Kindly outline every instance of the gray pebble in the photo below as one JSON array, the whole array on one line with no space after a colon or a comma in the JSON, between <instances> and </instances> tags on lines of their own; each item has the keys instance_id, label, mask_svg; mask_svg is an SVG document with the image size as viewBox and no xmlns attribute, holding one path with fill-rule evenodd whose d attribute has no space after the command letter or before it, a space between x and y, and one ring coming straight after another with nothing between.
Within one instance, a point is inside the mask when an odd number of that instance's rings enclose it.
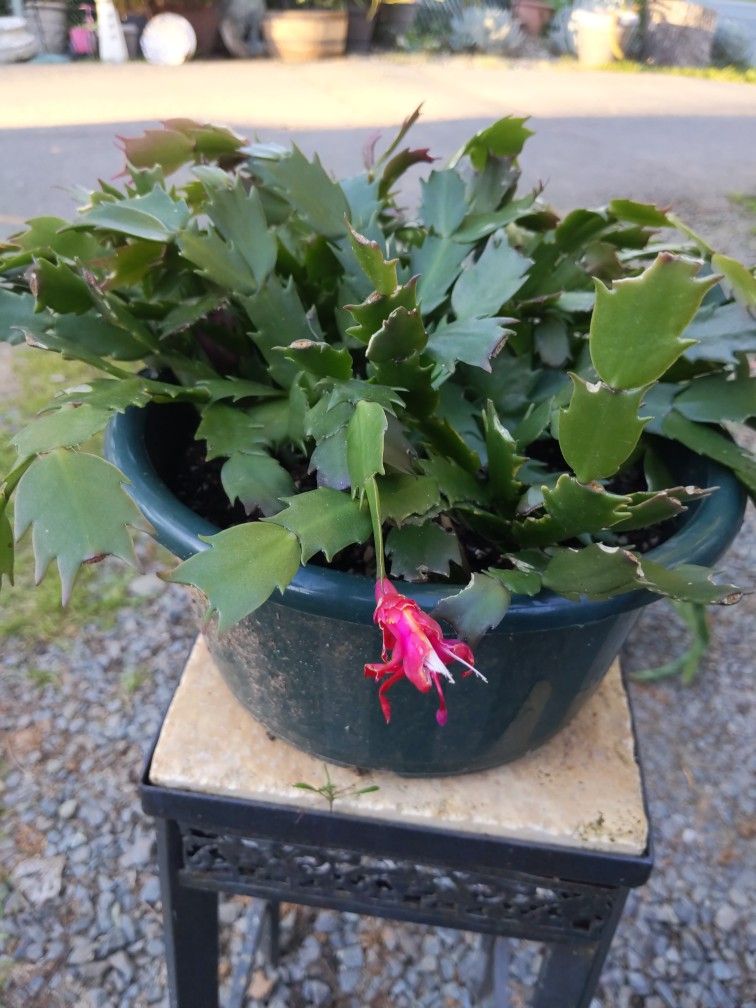
<instances>
[{"instance_id":1,"label":"gray pebble","mask_svg":"<svg viewBox=\"0 0 756 1008\"><path fill-rule=\"evenodd\" d=\"M714 922L717 928L722 931L727 932L731 931L735 926L739 919L739 914L732 906L725 904L717 910L714 918Z\"/></svg>"},{"instance_id":2,"label":"gray pebble","mask_svg":"<svg viewBox=\"0 0 756 1008\"><path fill-rule=\"evenodd\" d=\"M350 968L361 968L364 960L364 956L362 948L358 945L352 945L337 951L337 955L343 967Z\"/></svg>"}]
</instances>

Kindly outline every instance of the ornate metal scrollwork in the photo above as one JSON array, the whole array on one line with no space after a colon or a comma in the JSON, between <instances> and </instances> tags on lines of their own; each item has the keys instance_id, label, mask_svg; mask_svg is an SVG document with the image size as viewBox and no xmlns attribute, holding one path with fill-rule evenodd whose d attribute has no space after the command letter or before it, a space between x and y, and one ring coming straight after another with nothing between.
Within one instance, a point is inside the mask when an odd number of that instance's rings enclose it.
<instances>
[{"instance_id":1,"label":"ornate metal scrollwork","mask_svg":"<svg viewBox=\"0 0 756 1008\"><path fill-rule=\"evenodd\" d=\"M405 860L386 859L357 852L213 833L182 827L184 874L187 883L224 888L297 902L310 902L350 911L423 920L444 926L497 934L531 934L544 940L595 941L612 912L619 891L504 871L446 870L430 864L419 865Z\"/></svg>"}]
</instances>

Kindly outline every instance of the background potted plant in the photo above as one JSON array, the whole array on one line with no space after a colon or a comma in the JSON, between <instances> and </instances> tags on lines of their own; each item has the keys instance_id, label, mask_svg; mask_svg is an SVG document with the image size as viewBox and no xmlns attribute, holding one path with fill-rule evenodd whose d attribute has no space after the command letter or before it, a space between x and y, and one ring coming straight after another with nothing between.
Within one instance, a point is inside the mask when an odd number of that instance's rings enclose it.
<instances>
[{"instance_id":1,"label":"background potted plant","mask_svg":"<svg viewBox=\"0 0 756 1008\"><path fill-rule=\"evenodd\" d=\"M412 29L421 7L417 0L382 0L376 20L376 38L382 44L388 46L394 46L398 38Z\"/></svg>"},{"instance_id":2,"label":"background potted plant","mask_svg":"<svg viewBox=\"0 0 756 1008\"><path fill-rule=\"evenodd\" d=\"M530 132L522 119L506 118L475 134L444 169L430 172L417 214L398 209L396 187L407 168L430 160L427 149L403 146L415 112L379 157L368 147L364 173L338 183L297 149L245 142L226 130L177 119L124 144L129 169L124 190L103 183L73 222L39 217L3 248L0 263L0 336L83 360L103 375L62 394L14 440L18 461L0 486L0 576L13 576L12 501L16 539L32 528L39 577L55 559L67 601L79 566L108 554L132 558L130 529L147 518L161 542L183 561L170 579L194 586L210 647L235 694L276 734L332 760L417 774L468 771L514 758L554 734L603 676L643 604L664 595L687 605L735 601L737 589L712 582L710 570L740 527L746 487L756 488L756 463L720 426L754 414L754 385L744 355L754 344L754 277L744 266L714 250L665 210L624 199L560 218L533 192L517 195L517 158ZM89 437L108 426L108 463L82 449ZM674 227L685 236L679 246L656 242L656 229ZM188 164L191 181L172 187L165 177Z\"/></svg>"},{"instance_id":3,"label":"background potted plant","mask_svg":"<svg viewBox=\"0 0 756 1008\"><path fill-rule=\"evenodd\" d=\"M343 55L346 49L348 26L348 16L344 0L296 0L296 6L283 9L269 9L263 18L262 27L263 36L269 55L287 61L302 61L326 58Z\"/></svg>"},{"instance_id":4,"label":"background potted plant","mask_svg":"<svg viewBox=\"0 0 756 1008\"><path fill-rule=\"evenodd\" d=\"M68 53L68 30L72 17L75 18L78 6L73 0L27 0L24 6L24 16L30 29L39 41L39 54L60 55Z\"/></svg>"},{"instance_id":5,"label":"background potted plant","mask_svg":"<svg viewBox=\"0 0 756 1008\"><path fill-rule=\"evenodd\" d=\"M527 33L533 36L540 36L545 30L553 17L556 5L545 0L513 0L512 8L515 17L521 24Z\"/></svg>"},{"instance_id":6,"label":"background potted plant","mask_svg":"<svg viewBox=\"0 0 756 1008\"><path fill-rule=\"evenodd\" d=\"M346 8L348 18L347 51L354 53L365 53L369 51L373 37L377 14L381 4L381 0L353 0L348 0Z\"/></svg>"}]
</instances>

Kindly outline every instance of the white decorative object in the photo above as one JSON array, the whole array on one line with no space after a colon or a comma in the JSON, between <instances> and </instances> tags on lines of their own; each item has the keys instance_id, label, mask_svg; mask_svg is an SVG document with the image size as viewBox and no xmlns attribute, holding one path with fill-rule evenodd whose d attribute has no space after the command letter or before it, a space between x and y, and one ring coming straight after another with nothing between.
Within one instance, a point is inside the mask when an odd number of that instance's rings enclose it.
<instances>
[{"instance_id":1,"label":"white decorative object","mask_svg":"<svg viewBox=\"0 0 756 1008\"><path fill-rule=\"evenodd\" d=\"M182 64L194 55L196 48L196 36L194 30L188 20L182 16L174 13L162 13L152 18L145 28L141 38L141 46L144 57L151 64L174 66Z\"/></svg>"},{"instance_id":2,"label":"white decorative object","mask_svg":"<svg viewBox=\"0 0 756 1008\"><path fill-rule=\"evenodd\" d=\"M100 61L108 63L122 63L128 61L128 53L122 28L112 0L96 0L97 27Z\"/></svg>"},{"instance_id":3,"label":"white decorative object","mask_svg":"<svg viewBox=\"0 0 756 1008\"><path fill-rule=\"evenodd\" d=\"M36 38L29 30L23 17L12 16L14 17L0 17L0 64L27 60L35 56L38 50L38 43Z\"/></svg>"}]
</instances>

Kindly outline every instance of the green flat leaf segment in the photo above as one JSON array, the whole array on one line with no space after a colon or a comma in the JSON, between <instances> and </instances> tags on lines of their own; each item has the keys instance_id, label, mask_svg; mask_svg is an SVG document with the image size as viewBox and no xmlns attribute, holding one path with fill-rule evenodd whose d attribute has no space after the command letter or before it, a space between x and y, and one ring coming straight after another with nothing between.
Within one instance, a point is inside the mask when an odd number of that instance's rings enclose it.
<instances>
[{"instance_id":1,"label":"green flat leaf segment","mask_svg":"<svg viewBox=\"0 0 756 1008\"><path fill-rule=\"evenodd\" d=\"M451 375L459 362L465 363L488 372L492 370L491 361L502 349L511 331L505 328L503 323L511 320L499 318L477 318L440 323L428 339L427 353L443 367L445 375Z\"/></svg>"},{"instance_id":2,"label":"green flat leaf segment","mask_svg":"<svg viewBox=\"0 0 756 1008\"><path fill-rule=\"evenodd\" d=\"M277 254L277 245L275 237L268 227L258 192L254 187L246 193L241 182L237 181L233 189L216 189L204 209L224 240L230 244L250 269L257 284L261 285L275 266Z\"/></svg>"},{"instance_id":3,"label":"green flat leaf segment","mask_svg":"<svg viewBox=\"0 0 756 1008\"><path fill-rule=\"evenodd\" d=\"M455 534L444 529L434 522L428 522L421 525L408 525L392 529L386 541L386 552L391 558L391 576L411 581L421 581L427 578L429 572L449 577L451 562L462 565L459 542Z\"/></svg>"},{"instance_id":4,"label":"green flat leaf segment","mask_svg":"<svg viewBox=\"0 0 756 1008\"><path fill-rule=\"evenodd\" d=\"M737 360L736 353L756 352L756 320L750 316L742 306L736 303L731 303L719 306L706 305L698 312L690 326L685 331L685 337L699 341L685 349L684 358L691 361L708 360L734 364Z\"/></svg>"},{"instance_id":5,"label":"green flat leaf segment","mask_svg":"<svg viewBox=\"0 0 756 1008\"><path fill-rule=\"evenodd\" d=\"M406 284L396 288L389 296L375 292L360 304L344 306L358 324L347 329L348 335L363 343L368 343L373 335L381 329L386 321L399 307L409 312L417 308L416 279L414 278Z\"/></svg>"},{"instance_id":6,"label":"green flat leaf segment","mask_svg":"<svg viewBox=\"0 0 756 1008\"><path fill-rule=\"evenodd\" d=\"M294 491L294 484L290 475L275 458L264 452L244 453L239 452L231 455L221 468L221 482L231 504L238 499L248 515L258 508L265 516L273 515L282 509L282 499Z\"/></svg>"},{"instance_id":7,"label":"green flat leaf segment","mask_svg":"<svg viewBox=\"0 0 756 1008\"><path fill-rule=\"evenodd\" d=\"M596 302L590 327L590 354L596 370L603 381L613 388L625 390L639 388L659 379L692 342L681 338L681 334L692 320L706 293L717 281L717 277L695 278L700 266L695 262L662 254L639 276L615 281L611 291L596 279Z\"/></svg>"},{"instance_id":8,"label":"green flat leaf segment","mask_svg":"<svg viewBox=\"0 0 756 1008\"><path fill-rule=\"evenodd\" d=\"M505 236L492 235L479 258L465 268L455 283L451 298L452 307L458 319L477 318L498 314L502 306L508 302L524 283L532 261L510 246Z\"/></svg>"},{"instance_id":9,"label":"green flat leaf segment","mask_svg":"<svg viewBox=\"0 0 756 1008\"><path fill-rule=\"evenodd\" d=\"M2 587L3 577L6 577L11 585L14 583L14 546L12 530L9 519L3 508L0 512L0 590Z\"/></svg>"},{"instance_id":10,"label":"green flat leaf segment","mask_svg":"<svg viewBox=\"0 0 756 1008\"><path fill-rule=\"evenodd\" d=\"M425 474L433 479L450 506L463 502L476 503L486 491L477 481L473 475L454 462L436 455L420 463Z\"/></svg>"},{"instance_id":11,"label":"green flat leaf segment","mask_svg":"<svg viewBox=\"0 0 756 1008\"><path fill-rule=\"evenodd\" d=\"M425 348L428 339L419 310L416 308L409 310L403 307L397 307L384 321L380 329L371 336L366 353L369 360L378 364L389 361L402 361Z\"/></svg>"},{"instance_id":12,"label":"green flat leaf segment","mask_svg":"<svg viewBox=\"0 0 756 1008\"><path fill-rule=\"evenodd\" d=\"M713 582L711 570L705 567L685 563L671 570L646 558L642 558L640 583L651 590L674 599L693 603L704 604L720 603L729 604L739 601L743 593L735 586L727 584L718 585Z\"/></svg>"},{"instance_id":13,"label":"green flat leaf segment","mask_svg":"<svg viewBox=\"0 0 756 1008\"><path fill-rule=\"evenodd\" d=\"M539 518L527 518L515 524L515 537L525 547L545 546L583 534L597 533L615 526L631 516L630 497L617 495L608 492L598 484L585 486L566 474L562 474L553 488L544 486L542 490L546 514Z\"/></svg>"},{"instance_id":14,"label":"green flat leaf segment","mask_svg":"<svg viewBox=\"0 0 756 1008\"><path fill-rule=\"evenodd\" d=\"M475 134L452 160L452 167L463 155L468 155L473 166L478 171L482 171L485 167L489 157L513 158L520 154L526 141L534 133L525 126L528 118L505 117Z\"/></svg>"},{"instance_id":15,"label":"green flat leaf segment","mask_svg":"<svg viewBox=\"0 0 756 1008\"><path fill-rule=\"evenodd\" d=\"M450 239L429 235L420 247L412 252L410 263L411 272L420 276L417 291L417 297L424 314L431 312L444 301L450 288L460 273L462 263L470 251L464 246Z\"/></svg>"},{"instance_id":16,"label":"green flat leaf segment","mask_svg":"<svg viewBox=\"0 0 756 1008\"><path fill-rule=\"evenodd\" d=\"M199 379L194 382L194 387L206 391L211 402L230 400L234 402L247 398L274 398L281 393L269 385L245 379L240 379L232 377L227 378L207 379Z\"/></svg>"},{"instance_id":17,"label":"green flat leaf segment","mask_svg":"<svg viewBox=\"0 0 756 1008\"><path fill-rule=\"evenodd\" d=\"M381 506L381 510L384 520L393 522L400 525L410 517L426 515L441 504L438 484L432 477L423 475L419 476L399 474L394 474L377 479Z\"/></svg>"},{"instance_id":18,"label":"green flat leaf segment","mask_svg":"<svg viewBox=\"0 0 756 1008\"><path fill-rule=\"evenodd\" d=\"M466 213L465 196L465 184L459 173L452 169L432 171L427 179L421 182L422 195L421 200L421 216L424 224L438 235L444 237L449 237L457 230Z\"/></svg>"},{"instance_id":19,"label":"green flat leaf segment","mask_svg":"<svg viewBox=\"0 0 756 1008\"><path fill-rule=\"evenodd\" d=\"M489 568L485 572L488 576L496 577L512 595L526 595L532 597L540 592L542 585L542 578L540 573L534 570L528 570Z\"/></svg>"},{"instance_id":20,"label":"green flat leaf segment","mask_svg":"<svg viewBox=\"0 0 756 1008\"><path fill-rule=\"evenodd\" d=\"M135 564L131 538L127 526L141 527L143 523L138 510L123 488L124 477L113 465L93 455L57 449L34 460L19 482L15 499L15 538L20 539L31 525L35 560L35 574L37 582L41 580L51 561L56 560L60 576L63 605L68 601L80 564L98 561L107 555L114 555Z\"/></svg>"},{"instance_id":21,"label":"green flat leaf segment","mask_svg":"<svg viewBox=\"0 0 756 1008\"><path fill-rule=\"evenodd\" d=\"M309 222L316 232L328 238L340 238L346 234L346 224L349 208L341 188L329 177L316 154L312 161L308 160L295 144L290 154L269 165L268 172L283 192L290 205Z\"/></svg>"},{"instance_id":22,"label":"green flat leaf segment","mask_svg":"<svg viewBox=\"0 0 756 1008\"><path fill-rule=\"evenodd\" d=\"M301 563L307 563L317 552L322 552L329 563L342 549L350 545L366 541L371 533L370 515L366 506L360 504L348 494L324 487L286 498L286 508L271 518L265 520L286 528L297 536L301 547Z\"/></svg>"},{"instance_id":23,"label":"green flat leaf segment","mask_svg":"<svg viewBox=\"0 0 756 1008\"><path fill-rule=\"evenodd\" d=\"M686 510L684 503L707 495L714 491L710 489L702 490L692 487L675 487L654 492L641 492L630 495L629 516L611 527L614 532L624 532L651 526L676 516Z\"/></svg>"},{"instance_id":24,"label":"green flat leaf segment","mask_svg":"<svg viewBox=\"0 0 756 1008\"><path fill-rule=\"evenodd\" d=\"M561 412L559 422L559 443L563 456L582 484L613 476L630 455L637 443L647 421L638 418L638 410L645 390L617 391L601 383L588 383L576 375L571 375L574 390L568 408Z\"/></svg>"},{"instance_id":25,"label":"green flat leaf segment","mask_svg":"<svg viewBox=\"0 0 756 1008\"><path fill-rule=\"evenodd\" d=\"M30 293L15 293L0 287L0 342L15 344L23 342L25 332L33 333L45 328L49 323L51 316L41 316L35 312L35 299Z\"/></svg>"},{"instance_id":26,"label":"green flat leaf segment","mask_svg":"<svg viewBox=\"0 0 756 1008\"><path fill-rule=\"evenodd\" d=\"M609 212L618 219L625 222L651 228L666 228L674 226L665 212L654 205L641 203L626 199L615 199L610 202L608 208Z\"/></svg>"},{"instance_id":27,"label":"green flat leaf segment","mask_svg":"<svg viewBox=\"0 0 756 1008\"><path fill-rule=\"evenodd\" d=\"M733 297L749 311L756 309L756 275L744 265L736 260L721 254L712 255L712 268L717 272L723 274L727 285L732 289Z\"/></svg>"},{"instance_id":28,"label":"green flat leaf segment","mask_svg":"<svg viewBox=\"0 0 756 1008\"><path fill-rule=\"evenodd\" d=\"M220 457L229 457L238 453L256 452L267 439L268 432L248 416L244 411L222 403L216 403L205 409L195 435L195 440L204 440L206 444L206 456L208 460Z\"/></svg>"},{"instance_id":29,"label":"green flat leaf segment","mask_svg":"<svg viewBox=\"0 0 756 1008\"><path fill-rule=\"evenodd\" d=\"M509 592L498 578L476 573L472 577L468 585L459 593L441 601L433 613L434 618L446 620L454 626L460 637L468 641L473 647L488 630L496 627L502 620L509 606L511 596Z\"/></svg>"},{"instance_id":30,"label":"green flat leaf segment","mask_svg":"<svg viewBox=\"0 0 756 1008\"><path fill-rule=\"evenodd\" d=\"M54 264L46 259L39 259L35 264L32 277L31 288L36 297L38 309L49 308L62 314L70 313L82 314L92 307L92 294L86 282L65 263Z\"/></svg>"},{"instance_id":31,"label":"green flat leaf segment","mask_svg":"<svg viewBox=\"0 0 756 1008\"><path fill-rule=\"evenodd\" d=\"M581 549L563 548L555 549L543 573L543 585L574 601L583 597L596 600L602 600L632 589L637 586L639 571L638 558L628 551L617 547L610 547L599 544L593 544Z\"/></svg>"},{"instance_id":32,"label":"green flat leaf segment","mask_svg":"<svg viewBox=\"0 0 756 1008\"><path fill-rule=\"evenodd\" d=\"M215 230L203 232L194 229L184 231L179 235L178 243L182 256L194 265L202 276L221 287L242 294L252 293L257 287L257 282L247 263L234 247L223 240Z\"/></svg>"},{"instance_id":33,"label":"green flat leaf segment","mask_svg":"<svg viewBox=\"0 0 756 1008\"><path fill-rule=\"evenodd\" d=\"M278 347L291 344L299 340L312 340L314 334L291 277L284 285L276 275L272 275L261 289L252 297L243 297L239 299L255 329L252 338L268 364L273 379L284 386L289 386L297 372L297 367L291 362L283 359Z\"/></svg>"},{"instance_id":34,"label":"green flat leaf segment","mask_svg":"<svg viewBox=\"0 0 756 1008\"><path fill-rule=\"evenodd\" d=\"M753 455L721 432L689 420L673 409L663 422L662 431L665 436L680 442L693 451L719 462L733 470L752 495L756 495L756 460Z\"/></svg>"},{"instance_id":35,"label":"green flat leaf segment","mask_svg":"<svg viewBox=\"0 0 756 1008\"><path fill-rule=\"evenodd\" d=\"M391 295L398 286L397 273L397 259L386 260L378 243L370 240L349 227L349 240L359 265L374 287L377 293L384 295Z\"/></svg>"},{"instance_id":36,"label":"green flat leaf segment","mask_svg":"<svg viewBox=\"0 0 756 1008\"><path fill-rule=\"evenodd\" d=\"M78 407L66 407L39 417L15 436L11 442L17 450L17 465L32 456L57 448L78 446L105 428L112 414L110 410L96 408L86 403Z\"/></svg>"},{"instance_id":37,"label":"green flat leaf segment","mask_svg":"<svg viewBox=\"0 0 756 1008\"><path fill-rule=\"evenodd\" d=\"M517 478L517 473L525 461L524 457L517 454L515 440L498 419L493 403L489 400L486 405L483 419L488 461L488 482L491 499L504 514L510 514L514 512L524 488Z\"/></svg>"},{"instance_id":38,"label":"green flat leaf segment","mask_svg":"<svg viewBox=\"0 0 756 1008\"><path fill-rule=\"evenodd\" d=\"M383 452L387 421L383 407L376 403L362 400L356 404L355 410L347 428L347 461L353 496L364 491L367 481L384 472Z\"/></svg>"},{"instance_id":39,"label":"green flat leaf segment","mask_svg":"<svg viewBox=\"0 0 756 1008\"><path fill-rule=\"evenodd\" d=\"M276 588L283 591L295 575L300 565L300 546L297 537L285 528L268 522L251 522L225 530L207 539L210 548L189 558L178 566L168 579L177 583L193 585L206 595L212 608L218 613L218 630L222 633L254 611L267 600Z\"/></svg>"},{"instance_id":40,"label":"green flat leaf segment","mask_svg":"<svg viewBox=\"0 0 756 1008\"><path fill-rule=\"evenodd\" d=\"M300 368L318 378L331 378L338 381L348 380L352 375L352 359L348 350L344 347L338 348L326 342L307 339L301 339L295 341L287 347L273 348L280 350L286 358L292 361Z\"/></svg>"},{"instance_id":41,"label":"green flat leaf segment","mask_svg":"<svg viewBox=\"0 0 756 1008\"><path fill-rule=\"evenodd\" d=\"M168 241L184 228L190 216L189 208L184 201L173 199L161 186L156 186L148 194L115 201L101 202L84 212L79 226L92 225L133 237L162 242Z\"/></svg>"},{"instance_id":42,"label":"green flat leaf segment","mask_svg":"<svg viewBox=\"0 0 756 1008\"><path fill-rule=\"evenodd\" d=\"M192 159L194 144L190 137L183 133L173 130L164 129L160 130L147 130L141 137L121 138L128 163L138 169L160 165L166 174L170 174Z\"/></svg>"},{"instance_id":43,"label":"green flat leaf segment","mask_svg":"<svg viewBox=\"0 0 756 1008\"><path fill-rule=\"evenodd\" d=\"M730 379L723 375L712 375L695 379L674 398L674 408L689 420L705 423L720 423L725 420L741 423L756 415L756 377L746 377Z\"/></svg>"}]
</instances>

